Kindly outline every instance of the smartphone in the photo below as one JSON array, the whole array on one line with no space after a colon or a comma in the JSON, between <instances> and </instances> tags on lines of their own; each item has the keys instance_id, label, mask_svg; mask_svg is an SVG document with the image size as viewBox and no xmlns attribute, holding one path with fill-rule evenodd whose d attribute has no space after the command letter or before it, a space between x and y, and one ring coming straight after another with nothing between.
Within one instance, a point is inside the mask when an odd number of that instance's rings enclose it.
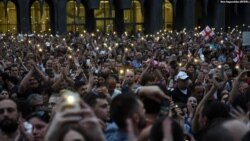
<instances>
[{"instance_id":1,"label":"smartphone","mask_svg":"<svg viewBox=\"0 0 250 141\"><path fill-rule=\"evenodd\" d=\"M162 100L161 103L161 107L160 105L161 111L161 112L168 113L170 109L170 101L166 100Z\"/></svg>"},{"instance_id":2,"label":"smartphone","mask_svg":"<svg viewBox=\"0 0 250 141\"><path fill-rule=\"evenodd\" d=\"M80 109L80 97L78 93L65 89L65 90L60 91L61 94L63 98L63 101L64 109Z\"/></svg>"}]
</instances>

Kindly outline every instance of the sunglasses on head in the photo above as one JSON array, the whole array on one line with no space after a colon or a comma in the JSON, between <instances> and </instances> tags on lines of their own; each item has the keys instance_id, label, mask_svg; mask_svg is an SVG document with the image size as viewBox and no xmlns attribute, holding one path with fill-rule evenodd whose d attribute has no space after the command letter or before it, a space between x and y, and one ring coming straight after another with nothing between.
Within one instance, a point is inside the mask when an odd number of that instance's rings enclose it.
<instances>
[{"instance_id":1,"label":"sunglasses on head","mask_svg":"<svg viewBox=\"0 0 250 141\"><path fill-rule=\"evenodd\" d=\"M44 111L36 111L34 112L30 115L28 116L27 120L32 119L30 118L36 117L47 123L50 121L50 114L49 116L48 112Z\"/></svg>"}]
</instances>

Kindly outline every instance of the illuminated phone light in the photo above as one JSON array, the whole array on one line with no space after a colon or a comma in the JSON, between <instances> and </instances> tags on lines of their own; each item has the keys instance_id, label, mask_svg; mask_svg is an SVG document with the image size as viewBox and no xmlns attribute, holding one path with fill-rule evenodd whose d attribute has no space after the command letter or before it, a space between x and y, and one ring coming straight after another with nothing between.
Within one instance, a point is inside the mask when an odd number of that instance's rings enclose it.
<instances>
[{"instance_id":1,"label":"illuminated phone light","mask_svg":"<svg viewBox=\"0 0 250 141\"><path fill-rule=\"evenodd\" d=\"M41 52L43 51L40 47L38 51Z\"/></svg>"},{"instance_id":2,"label":"illuminated phone light","mask_svg":"<svg viewBox=\"0 0 250 141\"><path fill-rule=\"evenodd\" d=\"M76 101L75 97L72 95L68 95L66 99L67 100L67 104L70 105L74 105Z\"/></svg>"},{"instance_id":3,"label":"illuminated phone light","mask_svg":"<svg viewBox=\"0 0 250 141\"><path fill-rule=\"evenodd\" d=\"M124 71L122 70L118 71L121 73L119 74L124 74Z\"/></svg>"},{"instance_id":4,"label":"illuminated phone light","mask_svg":"<svg viewBox=\"0 0 250 141\"><path fill-rule=\"evenodd\" d=\"M235 68L238 69L240 68L239 65L236 65Z\"/></svg>"}]
</instances>

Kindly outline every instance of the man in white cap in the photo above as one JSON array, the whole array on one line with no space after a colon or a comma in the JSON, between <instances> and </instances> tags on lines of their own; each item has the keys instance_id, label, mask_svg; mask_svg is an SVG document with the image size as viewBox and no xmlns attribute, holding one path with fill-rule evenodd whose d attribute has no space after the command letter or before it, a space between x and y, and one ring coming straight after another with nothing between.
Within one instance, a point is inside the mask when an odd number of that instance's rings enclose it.
<instances>
[{"instance_id":1,"label":"man in white cap","mask_svg":"<svg viewBox=\"0 0 250 141\"><path fill-rule=\"evenodd\" d=\"M189 77L186 72L182 71L180 71L176 76L175 80L177 81L177 87L173 90L171 94L172 94L172 98L175 103L186 103L188 98L191 94L191 92L189 88L188 90L189 78Z\"/></svg>"}]
</instances>

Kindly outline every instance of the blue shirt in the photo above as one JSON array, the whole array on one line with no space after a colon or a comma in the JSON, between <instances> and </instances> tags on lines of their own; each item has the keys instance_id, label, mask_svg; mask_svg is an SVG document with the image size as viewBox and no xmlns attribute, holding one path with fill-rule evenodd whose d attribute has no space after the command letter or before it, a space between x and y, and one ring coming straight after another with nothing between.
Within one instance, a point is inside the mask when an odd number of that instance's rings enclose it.
<instances>
[{"instance_id":1,"label":"blue shirt","mask_svg":"<svg viewBox=\"0 0 250 141\"><path fill-rule=\"evenodd\" d=\"M113 121L112 123L108 124L106 129L105 132L105 137L107 141L128 141L128 138L126 133L120 131L117 126Z\"/></svg>"},{"instance_id":2,"label":"blue shirt","mask_svg":"<svg viewBox=\"0 0 250 141\"><path fill-rule=\"evenodd\" d=\"M135 69L137 69L141 67L143 65L137 60L133 60L132 63L132 67Z\"/></svg>"}]
</instances>

